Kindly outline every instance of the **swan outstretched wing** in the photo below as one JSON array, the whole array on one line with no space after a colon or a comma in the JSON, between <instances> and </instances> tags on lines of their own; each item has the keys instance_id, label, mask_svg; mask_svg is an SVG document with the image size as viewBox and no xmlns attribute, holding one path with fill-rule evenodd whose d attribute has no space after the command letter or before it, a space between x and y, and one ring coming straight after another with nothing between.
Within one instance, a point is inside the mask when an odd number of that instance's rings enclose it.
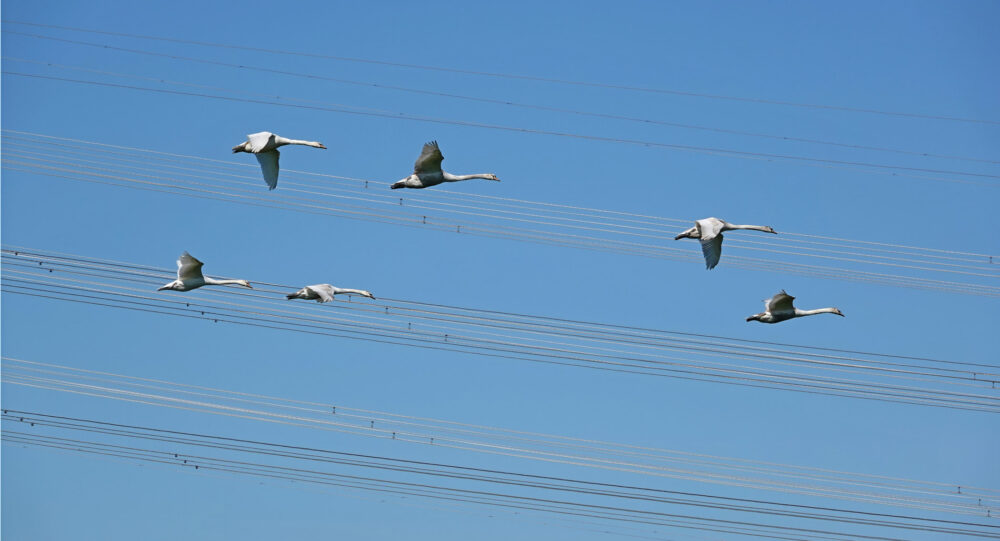
<instances>
[{"instance_id":1,"label":"swan outstretched wing","mask_svg":"<svg viewBox=\"0 0 1000 541\"><path fill-rule=\"evenodd\" d=\"M203 263L195 258L185 251L179 258L177 261L178 269L177 274L179 280L188 280L198 278L202 278L202 272L201 270Z\"/></svg>"},{"instance_id":2,"label":"swan outstretched wing","mask_svg":"<svg viewBox=\"0 0 1000 541\"><path fill-rule=\"evenodd\" d=\"M261 167L263 177L271 190L275 189L278 181L279 165L280 152L276 150L256 153L255 155Z\"/></svg>"},{"instance_id":3,"label":"swan outstretched wing","mask_svg":"<svg viewBox=\"0 0 1000 541\"><path fill-rule=\"evenodd\" d=\"M250 144L249 152L258 153L265 149L274 134L270 132L261 132L247 135L247 139Z\"/></svg>"},{"instance_id":4,"label":"swan outstretched wing","mask_svg":"<svg viewBox=\"0 0 1000 541\"><path fill-rule=\"evenodd\" d=\"M318 302L323 303L333 301L334 289L330 284L318 284L316 285L306 286L306 289L316 294L319 298Z\"/></svg>"},{"instance_id":5,"label":"swan outstretched wing","mask_svg":"<svg viewBox=\"0 0 1000 541\"><path fill-rule=\"evenodd\" d=\"M766 312L775 313L794 311L793 300L795 299L783 290L765 301L765 308Z\"/></svg>"},{"instance_id":6,"label":"swan outstretched wing","mask_svg":"<svg viewBox=\"0 0 1000 541\"><path fill-rule=\"evenodd\" d=\"M443 157L435 140L424 144L421 154L416 161L414 165L414 173L428 173L441 172L441 164Z\"/></svg>"},{"instance_id":7,"label":"swan outstretched wing","mask_svg":"<svg viewBox=\"0 0 1000 541\"><path fill-rule=\"evenodd\" d=\"M718 234L708 239L701 238L701 245L706 264L706 268L710 270L718 265L721 255L722 242L724 238L722 234Z\"/></svg>"}]
</instances>

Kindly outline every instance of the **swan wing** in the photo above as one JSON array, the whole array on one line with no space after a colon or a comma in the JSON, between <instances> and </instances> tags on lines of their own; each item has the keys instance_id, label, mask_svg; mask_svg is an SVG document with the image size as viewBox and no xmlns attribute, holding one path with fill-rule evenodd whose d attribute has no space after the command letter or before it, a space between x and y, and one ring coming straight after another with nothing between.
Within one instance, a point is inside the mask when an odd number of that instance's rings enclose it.
<instances>
[{"instance_id":1,"label":"swan wing","mask_svg":"<svg viewBox=\"0 0 1000 541\"><path fill-rule=\"evenodd\" d=\"M275 189L278 181L279 165L280 152L276 150L267 151L254 154L261 167L263 177L271 190Z\"/></svg>"},{"instance_id":2,"label":"swan wing","mask_svg":"<svg viewBox=\"0 0 1000 541\"><path fill-rule=\"evenodd\" d=\"M305 286L307 290L311 291L317 295L320 303L329 302L333 300L334 291L332 286L328 284L316 284L318 285Z\"/></svg>"},{"instance_id":3,"label":"swan wing","mask_svg":"<svg viewBox=\"0 0 1000 541\"><path fill-rule=\"evenodd\" d=\"M795 299L783 290L773 296L765 302L765 308L766 312L774 313L787 312L794 312L793 300Z\"/></svg>"},{"instance_id":4,"label":"swan wing","mask_svg":"<svg viewBox=\"0 0 1000 541\"><path fill-rule=\"evenodd\" d=\"M441 173L441 164L443 157L435 140L424 144L421 154L416 161L414 165L414 173Z\"/></svg>"},{"instance_id":5,"label":"swan wing","mask_svg":"<svg viewBox=\"0 0 1000 541\"><path fill-rule=\"evenodd\" d=\"M264 150L275 135L270 132L261 132L247 135L248 142L250 143L249 151L253 153L257 153Z\"/></svg>"},{"instance_id":6,"label":"swan wing","mask_svg":"<svg viewBox=\"0 0 1000 541\"><path fill-rule=\"evenodd\" d=\"M722 232L725 222L713 217L711 217L695 221L701 240L710 240L718 235Z\"/></svg>"},{"instance_id":7,"label":"swan wing","mask_svg":"<svg viewBox=\"0 0 1000 541\"><path fill-rule=\"evenodd\" d=\"M724 238L722 234L718 234L713 237L708 239L702 238L700 242L705 260L707 269L713 269L719 262L721 256L722 242Z\"/></svg>"},{"instance_id":8,"label":"swan wing","mask_svg":"<svg viewBox=\"0 0 1000 541\"><path fill-rule=\"evenodd\" d=\"M185 251L177 260L178 272L177 270L178 279L182 281L193 279L199 279L203 277L201 269L204 264Z\"/></svg>"}]
</instances>

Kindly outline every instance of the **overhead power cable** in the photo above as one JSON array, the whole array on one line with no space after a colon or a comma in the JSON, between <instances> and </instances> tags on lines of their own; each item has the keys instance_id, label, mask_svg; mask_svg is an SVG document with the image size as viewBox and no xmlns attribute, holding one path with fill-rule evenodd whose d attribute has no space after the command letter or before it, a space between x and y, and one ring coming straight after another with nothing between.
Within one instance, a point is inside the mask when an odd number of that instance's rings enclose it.
<instances>
[{"instance_id":1,"label":"overhead power cable","mask_svg":"<svg viewBox=\"0 0 1000 541\"><path fill-rule=\"evenodd\" d=\"M777 533L797 533L801 535L846 536L857 539L890 539L877 528L886 528L1000 539L1000 527L965 521L944 521L919 517L858 512L846 509L806 510L796 506L683 493L648 487L587 481L583 480L386 457L122 424L7 409L2 413L5 424L19 424L24 430L3 430L3 437L11 435L18 441L46 441L141 453L182 466L211 469L221 464L247 466L249 457L268 461L252 465L275 472L304 473L328 480L350 480L400 488L437 490L455 495L483 496L577 509L642 520L677 519L691 525L703 521L720 525L750 527ZM776 524L707 515L692 515L682 511L685 506L720 512L767 515L809 522ZM867 533L847 534L826 529L822 523L838 523L870 528ZM87 441L55 435L66 431L89 433L99 441ZM118 441L141 440L156 448L140 449ZM382 472L383 477L374 477L364 472L348 473L360 468ZM307 463L312 467L323 466L324 470L304 469ZM586 497L590 503L567 498Z\"/></svg>"},{"instance_id":2,"label":"overhead power cable","mask_svg":"<svg viewBox=\"0 0 1000 541\"><path fill-rule=\"evenodd\" d=\"M654 94L670 95L762 104L900 117L1000 125L1000 121L952 116L883 110L870 108L799 102L784 100L736 96L610 83L573 80L538 76L415 64L310 52L273 49L140 34L46 24L8 19L2 19L2 23L85 33L217 48L262 53L377 65L401 68L510 79Z\"/></svg>"},{"instance_id":3,"label":"overhead power cable","mask_svg":"<svg viewBox=\"0 0 1000 541\"><path fill-rule=\"evenodd\" d=\"M899 362L888 359L811 353L800 349L765 348L715 340L691 340L661 332L609 333L603 327L582 323L565 325L533 316L505 317L469 310L433 310L404 301L384 300L379 303L335 302L321 307L288 302L283 294L300 287L262 282L252 292L221 288L191 292L181 298L151 291L172 277L173 272L130 270L92 260L9 249L3 250L4 292L193 318L411 346L425 349L453 351L552 364L776 389L1000 413L1000 397L995 386L1000 374L995 368L950 361L944 363L923 361Z\"/></svg>"},{"instance_id":4,"label":"overhead power cable","mask_svg":"<svg viewBox=\"0 0 1000 541\"><path fill-rule=\"evenodd\" d=\"M976 487L965 483L939 483L853 473L598 441L347 407L342 404L297 400L233 391L4 357L2 376L5 384L259 421L446 448L644 475L773 491L793 495L802 503L804 497L832 498L959 515L986 516L1000 507L1000 491Z\"/></svg>"},{"instance_id":5,"label":"overhead power cable","mask_svg":"<svg viewBox=\"0 0 1000 541\"><path fill-rule=\"evenodd\" d=\"M207 99L278 106L326 112L424 122L503 131L560 137L599 142L682 151L737 158L768 161L782 160L814 167L833 168L845 168L857 171L894 176L905 176L994 187L1000 187L1000 175L976 172L905 166L784 154L758 152L724 148L673 143L522 127L483 122L441 118L395 111L366 109L340 105L330 106L313 105L256 98L159 88L10 71L2 71L4 75L86 85L201 98ZM925 176L929 174L950 176Z\"/></svg>"},{"instance_id":6,"label":"overhead power cable","mask_svg":"<svg viewBox=\"0 0 1000 541\"><path fill-rule=\"evenodd\" d=\"M314 214L338 216L432 230L447 231L592 250L679 260L701 265L701 254L688 243L672 241L675 234L689 225L690 221L511 199L444 193L397 194L372 188L387 183L288 170L280 191L262 194L256 172L244 165L221 165L226 162L189 157L190 167L179 163L176 156L161 161L155 151L109 149L106 145L85 144L5 130L2 160L4 169L28 171L61 179L134 188ZM762 238L746 236L727 239L724 265L820 277L987 296L1000 296L1000 286L988 284L1000 278L1000 266L991 263L994 256L891 244L787 233ZM742 250L779 255L784 261L739 255ZM809 259L836 262L840 267L804 263ZM875 269L904 271L908 274L878 273ZM951 276L963 276L968 282L939 279ZM314 178L330 179L327 184L315 184ZM148 152L143 158L130 152Z\"/></svg>"},{"instance_id":7,"label":"overhead power cable","mask_svg":"<svg viewBox=\"0 0 1000 541\"><path fill-rule=\"evenodd\" d=\"M844 149L868 151L920 157L973 162L1000 165L1000 160L916 151L880 146L846 143L786 135L780 135L662 120L518 102L507 99L486 98L368 81L361 81L323 75L213 60L116 46L105 44L63 39L50 36L8 31L7 33L40 39L148 56L164 58L185 62L227 67L240 70L282 75L332 83L403 92L539 111L635 123L647 126L658 126L788 142L820 145ZM170 81L160 77L141 76L79 66L14 57L6 57L2 60L48 66L55 68L144 81L213 90L236 91L213 86ZM252 93L264 97L273 97L273 94Z\"/></svg>"}]
</instances>

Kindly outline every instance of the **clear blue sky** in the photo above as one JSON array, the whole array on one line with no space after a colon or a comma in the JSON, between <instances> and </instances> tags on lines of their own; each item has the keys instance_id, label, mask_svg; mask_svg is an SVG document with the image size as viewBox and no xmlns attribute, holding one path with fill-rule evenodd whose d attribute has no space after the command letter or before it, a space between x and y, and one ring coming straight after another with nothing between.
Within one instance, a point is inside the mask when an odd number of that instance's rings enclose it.
<instances>
[{"instance_id":1,"label":"clear blue sky","mask_svg":"<svg viewBox=\"0 0 1000 541\"><path fill-rule=\"evenodd\" d=\"M106 77L18 61L24 59L352 106L552 131L997 175L996 164L925 158L558 114L156 58L23 36L20 32L378 83L704 126L995 160L1000 148L997 4L989 2L694 2L302 3L106 2L81 4L41 1L4 4L3 19L420 65L993 121L971 123L581 87L78 33L3 23L3 70L112 81ZM726 267L707 272L698 264L450 234L71 182L5 169L2 182L2 241L10 244L169 268L184 249L206 262L206 273L296 284L324 282L372 290L378 296L734 337L998 364L997 299ZM488 425L821 468L1000 488L1000 426L995 415L608 373L193 321L3 294L3 355L232 390ZM678 218L717 217L798 232L979 253L998 254L996 178L972 185L602 142L152 93L4 75L2 128L244 163L254 158L229 152L246 134L263 130L326 143L328 151L291 147L281 155L284 168L390 181L405 177L425 140L439 140L449 172L496 172L501 184L477 181L435 188ZM255 539L332 537L348 539L599 539L607 536L481 508L466 513L411 507L407 501L235 476L181 474L176 469L5 444L2 453L2 535L9 539ZM3 385L3 407L349 451L733 495L748 494L712 485L648 479L471 454L438 452L401 444ZM805 307L838 305L848 317L819 316L772 326L744 322L764 298L784 287ZM670 531L667 538L687 539L709 534Z\"/></svg>"}]
</instances>

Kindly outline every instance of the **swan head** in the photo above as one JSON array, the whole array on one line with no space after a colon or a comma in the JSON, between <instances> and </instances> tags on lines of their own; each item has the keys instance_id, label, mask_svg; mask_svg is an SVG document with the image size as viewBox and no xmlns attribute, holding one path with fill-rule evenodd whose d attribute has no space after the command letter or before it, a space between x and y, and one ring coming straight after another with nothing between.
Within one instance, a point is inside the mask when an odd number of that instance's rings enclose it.
<instances>
[{"instance_id":1,"label":"swan head","mask_svg":"<svg viewBox=\"0 0 1000 541\"><path fill-rule=\"evenodd\" d=\"M768 226L764 226L763 229L763 231L774 234L778 234L777 233L772 227Z\"/></svg>"},{"instance_id":2,"label":"swan head","mask_svg":"<svg viewBox=\"0 0 1000 541\"><path fill-rule=\"evenodd\" d=\"M488 176L488 180L497 181L499 182L501 180L494 174L489 174Z\"/></svg>"},{"instance_id":3,"label":"swan head","mask_svg":"<svg viewBox=\"0 0 1000 541\"><path fill-rule=\"evenodd\" d=\"M237 281L238 285L251 289L253 289L249 282L246 280L239 280Z\"/></svg>"},{"instance_id":4,"label":"swan head","mask_svg":"<svg viewBox=\"0 0 1000 541\"><path fill-rule=\"evenodd\" d=\"M837 308L832 308L832 312L830 313L833 313L842 317L847 317Z\"/></svg>"}]
</instances>

